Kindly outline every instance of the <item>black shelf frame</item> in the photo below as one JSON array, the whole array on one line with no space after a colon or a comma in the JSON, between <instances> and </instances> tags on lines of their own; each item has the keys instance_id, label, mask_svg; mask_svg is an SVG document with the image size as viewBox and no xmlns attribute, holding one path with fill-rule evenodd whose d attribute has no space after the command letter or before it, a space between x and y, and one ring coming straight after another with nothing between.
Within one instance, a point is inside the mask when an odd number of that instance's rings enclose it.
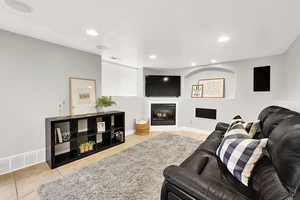
<instances>
[{"instance_id":1,"label":"black shelf frame","mask_svg":"<svg viewBox=\"0 0 300 200\"><path fill-rule=\"evenodd\" d=\"M107 149L121 144L125 142L125 113L118 111L113 111L111 112L105 112L82 115L68 116L62 117L46 118L45 122L46 124L46 159L49 167L53 169L66 164L83 158L93 154ZM62 143L57 143L56 138L56 133L55 129L64 123L69 125L67 129L70 133L70 140ZM95 143L93 150L84 153L80 153L79 145L88 141L94 141ZM63 143L69 143L69 151L58 155L55 154L55 146ZM87 130L82 132L78 130L78 120L87 120ZM105 132L98 132L97 127L97 120L105 121ZM123 133L122 140L114 138L114 133L120 131ZM102 136L102 141L97 144L97 135ZM112 125L112 119L114 122Z\"/></svg>"}]
</instances>

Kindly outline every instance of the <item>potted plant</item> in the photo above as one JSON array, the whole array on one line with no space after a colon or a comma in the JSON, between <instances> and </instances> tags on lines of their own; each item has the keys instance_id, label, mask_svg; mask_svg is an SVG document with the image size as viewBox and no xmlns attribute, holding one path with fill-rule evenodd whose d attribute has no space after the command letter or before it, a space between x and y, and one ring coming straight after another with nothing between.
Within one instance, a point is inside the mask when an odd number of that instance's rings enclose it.
<instances>
[{"instance_id":1,"label":"potted plant","mask_svg":"<svg viewBox=\"0 0 300 200\"><path fill-rule=\"evenodd\" d=\"M89 143L87 142L84 144L85 148L85 152L89 151Z\"/></svg>"},{"instance_id":2,"label":"potted plant","mask_svg":"<svg viewBox=\"0 0 300 200\"><path fill-rule=\"evenodd\" d=\"M89 144L89 149L90 151L93 150L93 147L95 143L94 141L90 141Z\"/></svg>"},{"instance_id":3,"label":"potted plant","mask_svg":"<svg viewBox=\"0 0 300 200\"><path fill-rule=\"evenodd\" d=\"M98 112L99 112L103 111L102 112L106 109L105 108L109 107L113 105L116 105L116 102L111 99L113 98L109 97L103 96L99 98L97 98L96 103L96 107Z\"/></svg>"},{"instance_id":4,"label":"potted plant","mask_svg":"<svg viewBox=\"0 0 300 200\"><path fill-rule=\"evenodd\" d=\"M85 144L83 143L84 144L80 144L79 149L80 149L80 153L84 153L85 151Z\"/></svg>"}]
</instances>

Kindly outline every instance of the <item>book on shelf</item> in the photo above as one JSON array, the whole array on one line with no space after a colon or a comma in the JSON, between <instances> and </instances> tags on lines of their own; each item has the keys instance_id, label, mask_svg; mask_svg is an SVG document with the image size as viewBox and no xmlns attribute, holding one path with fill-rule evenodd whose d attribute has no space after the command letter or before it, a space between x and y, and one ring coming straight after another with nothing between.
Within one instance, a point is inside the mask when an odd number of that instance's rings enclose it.
<instances>
[{"instance_id":1,"label":"book on shelf","mask_svg":"<svg viewBox=\"0 0 300 200\"><path fill-rule=\"evenodd\" d=\"M56 128L56 132L58 140L58 143L62 143L63 142L61 130L60 128Z\"/></svg>"}]
</instances>

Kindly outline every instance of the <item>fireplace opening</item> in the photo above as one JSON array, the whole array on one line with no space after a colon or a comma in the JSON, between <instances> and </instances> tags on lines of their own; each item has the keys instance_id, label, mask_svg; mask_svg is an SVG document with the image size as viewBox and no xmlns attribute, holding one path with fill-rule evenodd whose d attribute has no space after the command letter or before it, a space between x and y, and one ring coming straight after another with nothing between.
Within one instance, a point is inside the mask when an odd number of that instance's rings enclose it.
<instances>
[{"instance_id":1,"label":"fireplace opening","mask_svg":"<svg viewBox=\"0 0 300 200\"><path fill-rule=\"evenodd\" d=\"M151 104L151 125L155 126L166 125L176 125L176 104Z\"/></svg>"}]
</instances>

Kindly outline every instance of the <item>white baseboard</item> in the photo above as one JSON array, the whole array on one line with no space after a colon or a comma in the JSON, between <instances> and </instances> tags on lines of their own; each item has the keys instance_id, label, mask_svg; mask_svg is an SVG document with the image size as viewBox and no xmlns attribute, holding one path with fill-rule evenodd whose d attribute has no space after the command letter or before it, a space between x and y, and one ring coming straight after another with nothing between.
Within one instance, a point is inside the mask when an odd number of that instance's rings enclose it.
<instances>
[{"instance_id":1,"label":"white baseboard","mask_svg":"<svg viewBox=\"0 0 300 200\"><path fill-rule=\"evenodd\" d=\"M132 135L136 132L135 131L134 129L128 129L126 130L125 131L125 136Z\"/></svg>"},{"instance_id":2,"label":"white baseboard","mask_svg":"<svg viewBox=\"0 0 300 200\"><path fill-rule=\"evenodd\" d=\"M19 154L16 155L3 158L0 158L0 175L8 173L15 171L34 165L44 162L45 162L46 158L45 157L45 149L40 149L38 150L32 151Z\"/></svg>"},{"instance_id":3,"label":"white baseboard","mask_svg":"<svg viewBox=\"0 0 300 200\"><path fill-rule=\"evenodd\" d=\"M150 126L150 131L177 131L178 129L178 127L176 126Z\"/></svg>"}]
</instances>

